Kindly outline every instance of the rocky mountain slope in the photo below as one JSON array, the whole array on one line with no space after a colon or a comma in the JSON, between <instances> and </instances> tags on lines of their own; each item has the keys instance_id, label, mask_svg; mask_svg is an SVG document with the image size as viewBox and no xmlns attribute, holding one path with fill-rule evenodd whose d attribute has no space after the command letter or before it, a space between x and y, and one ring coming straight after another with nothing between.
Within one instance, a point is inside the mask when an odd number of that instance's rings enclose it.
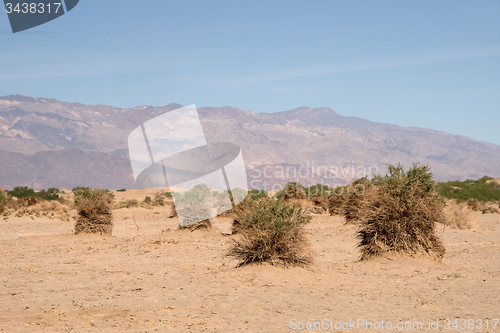
<instances>
[{"instance_id":1,"label":"rocky mountain slope","mask_svg":"<svg viewBox=\"0 0 500 333\"><path fill-rule=\"evenodd\" d=\"M342 184L364 174L385 173L386 164L400 162L408 167L415 162L429 165L438 180L477 178L487 175L500 178L500 146L438 131L377 123L359 118L342 116L328 108L298 108L290 111L271 113L257 113L229 107L206 107L198 109L207 141L230 141L240 145L246 163L248 180L252 188L275 188L295 179L304 184L322 183L331 185ZM122 109L109 106L59 102L55 99L37 98L21 95L0 97L0 186L7 188L20 185L33 187L37 189L54 187L70 189L75 186L96 186L114 189L135 187L128 155L127 138L131 131L142 123L156 116L180 107L177 103L161 107L144 106L128 109Z\"/></svg>"}]
</instances>

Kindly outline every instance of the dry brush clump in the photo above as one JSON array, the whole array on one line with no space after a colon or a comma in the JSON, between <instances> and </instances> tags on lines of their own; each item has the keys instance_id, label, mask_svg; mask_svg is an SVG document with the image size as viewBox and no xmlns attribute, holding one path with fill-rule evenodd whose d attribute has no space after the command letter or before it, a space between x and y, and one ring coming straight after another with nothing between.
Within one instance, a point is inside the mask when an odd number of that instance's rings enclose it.
<instances>
[{"instance_id":1,"label":"dry brush clump","mask_svg":"<svg viewBox=\"0 0 500 333\"><path fill-rule=\"evenodd\" d=\"M486 208L482 209L482 214L500 214L500 210L498 208L491 206L487 206Z\"/></svg>"},{"instance_id":2,"label":"dry brush clump","mask_svg":"<svg viewBox=\"0 0 500 333\"><path fill-rule=\"evenodd\" d=\"M368 191L372 184L372 182L367 179L367 176L362 178L356 179L353 183L344 187L346 194L346 199L342 208L341 212L346 220L346 224L354 224L359 223L360 219L360 215L362 212L362 205L365 198L364 194Z\"/></svg>"},{"instance_id":3,"label":"dry brush clump","mask_svg":"<svg viewBox=\"0 0 500 333\"><path fill-rule=\"evenodd\" d=\"M253 203L252 210L240 219L239 235L237 235L227 255L238 260L238 266L254 263L261 263L266 262L274 265L295 266L308 266L313 262L309 249L309 245L305 237L303 227L312 218L300 208L286 204L283 199L265 198Z\"/></svg>"},{"instance_id":4,"label":"dry brush clump","mask_svg":"<svg viewBox=\"0 0 500 333\"><path fill-rule=\"evenodd\" d=\"M50 200L50 201L37 197L21 197L23 198L10 197L7 192L0 189L0 214L6 219L10 216L21 217L25 216L43 218L43 217L53 219L57 218L63 221L70 221L69 208L58 200Z\"/></svg>"},{"instance_id":5,"label":"dry brush clump","mask_svg":"<svg viewBox=\"0 0 500 333\"><path fill-rule=\"evenodd\" d=\"M184 230L194 231L197 230L205 230L207 231L212 229L213 225L211 220L210 219L206 219L202 221L201 221L191 224L184 226L179 225L179 229Z\"/></svg>"},{"instance_id":6,"label":"dry brush clump","mask_svg":"<svg viewBox=\"0 0 500 333\"><path fill-rule=\"evenodd\" d=\"M473 219L474 212L467 204L463 202L459 202L455 200L448 200L443 210L445 218L445 225L452 228L461 229L470 229L474 222L474 217Z\"/></svg>"},{"instance_id":7,"label":"dry brush clump","mask_svg":"<svg viewBox=\"0 0 500 333\"><path fill-rule=\"evenodd\" d=\"M406 173L401 165L396 166L388 165L389 174L384 177L375 177L373 184L366 192L362 201L359 214L360 226L358 233L361 260L368 259L387 254L395 253L404 255L415 256L423 254L437 260L442 258L445 252L445 248L435 231L436 223L444 223L443 202L435 190L435 184L428 167L415 165Z\"/></svg>"},{"instance_id":8,"label":"dry brush clump","mask_svg":"<svg viewBox=\"0 0 500 333\"><path fill-rule=\"evenodd\" d=\"M326 195L319 195L315 196L312 196L310 200L309 200L312 206L312 207L308 208L308 211L315 214L325 214L328 212L329 204L328 196Z\"/></svg>"},{"instance_id":9,"label":"dry brush clump","mask_svg":"<svg viewBox=\"0 0 500 333\"><path fill-rule=\"evenodd\" d=\"M242 225L242 220L245 215L251 212L255 203L268 197L261 196L254 198L248 195L242 202L232 209L231 208L232 213L231 217L233 217L231 228L231 234L236 234L240 232Z\"/></svg>"},{"instance_id":10,"label":"dry brush clump","mask_svg":"<svg viewBox=\"0 0 500 333\"><path fill-rule=\"evenodd\" d=\"M309 203L308 212L316 214L327 214L329 207L329 202L328 198L330 194L332 189L325 185L317 184L305 189L307 198Z\"/></svg>"},{"instance_id":11,"label":"dry brush clump","mask_svg":"<svg viewBox=\"0 0 500 333\"><path fill-rule=\"evenodd\" d=\"M69 208L65 205L61 204L60 202L55 200L49 201L37 198L23 198L18 200L17 204L21 205L18 209L15 216L18 217L26 216L42 218L43 217L53 219L57 218L63 221L68 222L70 221ZM28 199L37 199L35 200L26 200Z\"/></svg>"},{"instance_id":12,"label":"dry brush clump","mask_svg":"<svg viewBox=\"0 0 500 333\"><path fill-rule=\"evenodd\" d=\"M328 209L329 213L331 216L336 215L343 215L343 211L345 204L349 198L346 188L348 188L345 186L338 186L332 190L331 194L328 199Z\"/></svg>"},{"instance_id":13,"label":"dry brush clump","mask_svg":"<svg viewBox=\"0 0 500 333\"><path fill-rule=\"evenodd\" d=\"M9 205L10 202L11 204L12 199L8 194L6 191L5 192L1 186L0 188L0 214L1 214L7 217L10 212L7 212L8 208L10 208Z\"/></svg>"},{"instance_id":14,"label":"dry brush clump","mask_svg":"<svg viewBox=\"0 0 500 333\"><path fill-rule=\"evenodd\" d=\"M286 200L302 200L306 198L306 192L305 187L300 184L297 182L290 182L285 185L285 186L281 192L278 196L278 197L283 199Z\"/></svg>"},{"instance_id":15,"label":"dry brush clump","mask_svg":"<svg viewBox=\"0 0 500 333\"><path fill-rule=\"evenodd\" d=\"M118 209L126 208L139 207L139 201L136 199L123 199L118 202L114 203L112 207L113 210Z\"/></svg>"},{"instance_id":16,"label":"dry brush clump","mask_svg":"<svg viewBox=\"0 0 500 333\"><path fill-rule=\"evenodd\" d=\"M79 216L75 225L75 234L84 233L99 233L102 235L111 235L113 226L112 205L113 199L107 190L87 188L83 191L75 193L75 204Z\"/></svg>"},{"instance_id":17,"label":"dry brush clump","mask_svg":"<svg viewBox=\"0 0 500 333\"><path fill-rule=\"evenodd\" d=\"M194 230L205 229L203 230L211 229L212 223L209 217L212 216L213 211L213 203L212 189L205 184L198 184L189 190L182 193L173 193L175 205L175 211L177 212L179 219L179 229L184 230ZM197 227L192 225L197 224Z\"/></svg>"},{"instance_id":18,"label":"dry brush clump","mask_svg":"<svg viewBox=\"0 0 500 333\"><path fill-rule=\"evenodd\" d=\"M344 216L346 220L346 224L355 224L359 223L359 215L362 203L364 199L364 195L373 183L366 178L368 177L364 177L355 180L352 184L337 187L331 191L331 194L328 200L329 211L330 215L340 215Z\"/></svg>"}]
</instances>

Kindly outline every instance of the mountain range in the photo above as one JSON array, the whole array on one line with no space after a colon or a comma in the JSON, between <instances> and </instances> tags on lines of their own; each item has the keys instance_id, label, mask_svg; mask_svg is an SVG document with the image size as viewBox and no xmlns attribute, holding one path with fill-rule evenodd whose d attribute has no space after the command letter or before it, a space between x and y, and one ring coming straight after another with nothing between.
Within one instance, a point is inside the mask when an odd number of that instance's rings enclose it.
<instances>
[{"instance_id":1,"label":"mountain range","mask_svg":"<svg viewBox=\"0 0 500 333\"><path fill-rule=\"evenodd\" d=\"M259 189L277 188L289 181L298 181L305 185L320 183L331 185L344 184L362 175L385 174L387 164L402 163L407 169L414 163L429 165L437 181L475 179L484 176L500 177L500 145L478 141L468 137L433 130L372 122L361 118L341 116L331 109L302 107L287 111L271 113L260 113L227 107L202 107L198 109L202 125L207 141L226 141L236 143L241 147L246 167L249 187ZM88 105L62 102L54 99L32 97L24 95L0 96L0 185L8 189L17 186L28 186L37 190L52 187L68 190L79 185L113 189L136 188L128 155L127 139L132 130L149 119L182 106L174 103L162 107L140 106L128 109L102 105Z\"/></svg>"}]
</instances>

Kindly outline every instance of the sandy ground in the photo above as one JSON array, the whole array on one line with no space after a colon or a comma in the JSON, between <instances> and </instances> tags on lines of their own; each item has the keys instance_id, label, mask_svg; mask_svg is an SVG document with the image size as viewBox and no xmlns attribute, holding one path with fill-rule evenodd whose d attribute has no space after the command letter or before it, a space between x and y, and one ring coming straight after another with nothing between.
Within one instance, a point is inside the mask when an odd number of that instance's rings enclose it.
<instances>
[{"instance_id":1,"label":"sandy ground","mask_svg":"<svg viewBox=\"0 0 500 333\"><path fill-rule=\"evenodd\" d=\"M307 227L308 238L315 253L315 263L311 269L293 268L288 269L264 265L235 268L236 262L224 257L233 237L228 235L231 219L215 219L216 230L210 231L179 231L177 218L167 218L169 212L162 208L149 209L134 208L116 210L113 236L73 235L73 223L47 219L15 218L0 221L0 332L11 332L290 332L296 331L319 332L385 331L408 332L500 332L500 322L493 330L494 320L500 318L500 215L477 215L478 224L471 230L439 229L439 234L448 250L441 264L422 259L384 259L368 262L359 262L355 236L356 226L345 226L341 218L317 215ZM382 321L391 323L394 328L400 322L409 329L375 329ZM457 320L458 328L445 329L446 319ZM438 329L429 329L429 321L439 324ZM472 328L467 320L464 330L462 319L475 321ZM306 329L310 323L317 329ZM478 320L484 320L480 330Z\"/></svg>"}]
</instances>

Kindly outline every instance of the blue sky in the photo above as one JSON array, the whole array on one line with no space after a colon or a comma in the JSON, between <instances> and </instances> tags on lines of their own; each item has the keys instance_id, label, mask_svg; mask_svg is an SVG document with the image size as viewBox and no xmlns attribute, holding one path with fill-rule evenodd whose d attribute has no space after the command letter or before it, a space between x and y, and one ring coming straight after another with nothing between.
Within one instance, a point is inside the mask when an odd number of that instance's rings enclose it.
<instances>
[{"instance_id":1,"label":"blue sky","mask_svg":"<svg viewBox=\"0 0 500 333\"><path fill-rule=\"evenodd\" d=\"M462 1L225 1L81 0L77 7L58 19L25 32L11 34L6 13L0 14L0 95L25 94L87 104L104 104L122 107L176 103L201 106L231 106L258 112L271 112L289 110L301 106L330 107L342 115L362 117L373 121L428 128L469 136L479 140L500 144L500 0Z\"/></svg>"}]
</instances>

